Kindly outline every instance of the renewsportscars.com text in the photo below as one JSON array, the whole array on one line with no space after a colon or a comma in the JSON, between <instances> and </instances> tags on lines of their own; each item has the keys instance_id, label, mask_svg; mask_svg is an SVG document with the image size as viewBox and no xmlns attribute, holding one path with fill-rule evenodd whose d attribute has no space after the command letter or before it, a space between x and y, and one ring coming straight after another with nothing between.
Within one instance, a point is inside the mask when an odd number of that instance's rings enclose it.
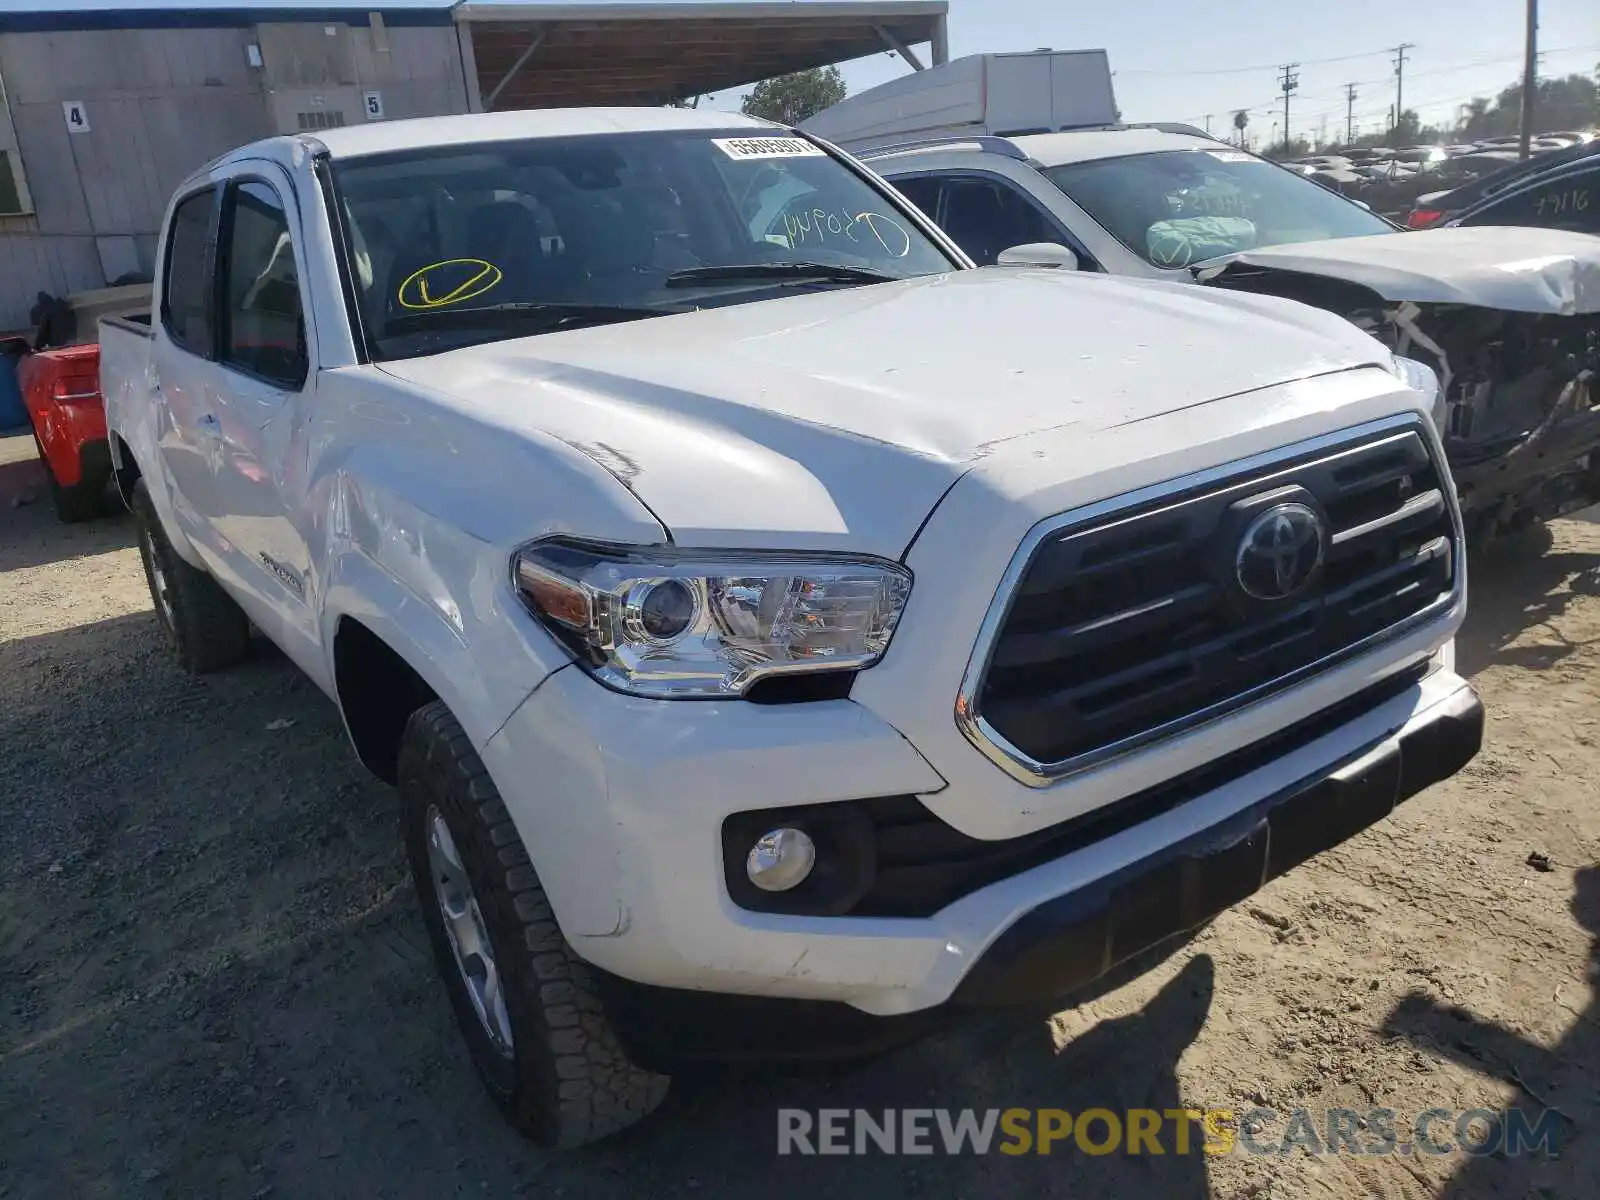
<instances>
[{"instance_id":1,"label":"renewsportscars.com text","mask_svg":"<svg viewBox=\"0 0 1600 1200\"><path fill-rule=\"evenodd\" d=\"M1533 1116L1517 1108L1505 1110L1436 1108L1405 1116L1392 1109L1329 1109L1319 1114L1307 1109L1087 1109L1077 1113L1054 1108L969 1109L779 1109L777 1126L779 1155L954 1155L1082 1153L1088 1155L1286 1154L1298 1147L1310 1153L1361 1156L1470 1154L1557 1155L1561 1128L1558 1114L1548 1109Z\"/></svg>"}]
</instances>

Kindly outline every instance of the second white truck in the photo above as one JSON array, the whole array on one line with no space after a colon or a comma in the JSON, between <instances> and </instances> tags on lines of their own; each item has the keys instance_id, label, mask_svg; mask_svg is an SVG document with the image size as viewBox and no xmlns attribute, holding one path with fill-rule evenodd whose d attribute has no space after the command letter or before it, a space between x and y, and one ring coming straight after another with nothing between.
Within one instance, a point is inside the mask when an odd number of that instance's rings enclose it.
<instances>
[{"instance_id":1,"label":"second white truck","mask_svg":"<svg viewBox=\"0 0 1600 1200\"><path fill-rule=\"evenodd\" d=\"M1029 269L981 268L862 166L793 131L722 113L666 110L526 112L379 124L269 140L230 153L183 184L167 213L151 318L104 325L102 375L116 480L134 512L156 612L187 668L211 671L241 657L255 625L334 699L361 761L400 789L416 890L451 1000L484 1083L517 1125L541 1142L571 1146L620 1129L660 1103L672 1064L690 1058L850 1053L906 1035L963 1008L1064 996L1138 952L1184 932L1461 767L1480 745L1482 708L1451 657L1466 587L1455 495L1432 421L1433 380L1339 317L1269 298Z\"/></svg>"}]
</instances>

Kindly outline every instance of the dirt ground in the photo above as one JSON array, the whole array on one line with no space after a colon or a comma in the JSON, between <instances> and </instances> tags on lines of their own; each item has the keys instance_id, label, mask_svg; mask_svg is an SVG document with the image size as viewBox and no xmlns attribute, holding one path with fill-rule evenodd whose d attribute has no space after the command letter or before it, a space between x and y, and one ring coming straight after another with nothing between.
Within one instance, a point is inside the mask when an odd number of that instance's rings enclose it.
<instances>
[{"instance_id":1,"label":"dirt ground","mask_svg":"<svg viewBox=\"0 0 1600 1200\"><path fill-rule=\"evenodd\" d=\"M1511 554L1477 567L1459 664L1479 685L1492 717L1487 748L1463 775L1412 800L1392 819L1281 880L1146 976L1056 1016L988 1015L866 1065L699 1079L677 1090L654 1120L613 1141L567 1157L541 1154L507 1130L479 1087L436 979L400 852L395 795L364 775L344 742L335 709L267 645L244 667L196 682L165 657L125 517L74 527L56 525L28 439L0 439L0 1196L16 1197L877 1196L1590 1197L1600 1193L1600 802L1600 523L1560 522L1548 554ZM1178 1107L1396 1109L1400 1121L1429 1108L1558 1110L1561 1157L1229 1155L1115 1156L776 1158L778 1107Z\"/></svg>"}]
</instances>

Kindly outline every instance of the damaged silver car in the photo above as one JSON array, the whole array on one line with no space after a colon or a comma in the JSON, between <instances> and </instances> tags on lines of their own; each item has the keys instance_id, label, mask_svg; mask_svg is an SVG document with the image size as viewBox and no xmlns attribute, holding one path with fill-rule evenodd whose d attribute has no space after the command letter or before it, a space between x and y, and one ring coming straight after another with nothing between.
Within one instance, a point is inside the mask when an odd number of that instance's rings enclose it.
<instances>
[{"instance_id":1,"label":"damaged silver car","mask_svg":"<svg viewBox=\"0 0 1600 1200\"><path fill-rule=\"evenodd\" d=\"M1510 228L1449 228L1289 245L1239 253L1194 271L1200 282L1287 297L1341 313L1406 357L1427 363L1439 378L1440 407L1437 413L1471 535L1482 540L1600 502L1600 415L1594 382L1600 365L1600 238L1554 230Z\"/></svg>"},{"instance_id":2,"label":"damaged silver car","mask_svg":"<svg viewBox=\"0 0 1600 1200\"><path fill-rule=\"evenodd\" d=\"M1125 126L1028 135L937 138L860 150L863 160L926 211L978 263L1048 266L1205 284L1287 297L1345 315L1403 356L1429 366L1440 384L1439 419L1474 539L1479 544L1503 532L1600 502L1600 412L1595 411L1594 376L1600 361L1600 237L1563 230L1496 227L1402 231L1364 206L1258 156L1180 126Z\"/></svg>"}]
</instances>

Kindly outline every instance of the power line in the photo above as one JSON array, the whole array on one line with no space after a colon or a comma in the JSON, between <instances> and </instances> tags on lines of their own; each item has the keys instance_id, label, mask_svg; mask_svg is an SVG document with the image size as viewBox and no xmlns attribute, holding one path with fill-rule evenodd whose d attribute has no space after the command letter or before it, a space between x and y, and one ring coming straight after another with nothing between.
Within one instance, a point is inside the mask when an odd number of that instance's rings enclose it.
<instances>
[{"instance_id":1,"label":"power line","mask_svg":"<svg viewBox=\"0 0 1600 1200\"><path fill-rule=\"evenodd\" d=\"M1167 76L1222 76L1277 69L1282 64L1257 64L1257 65L1218 69L1181 70L1118 68L1118 74L1160 75ZM1304 65L1322 65L1353 61L1386 55L1392 52L1392 47L1350 55L1304 60Z\"/></svg>"},{"instance_id":2,"label":"power line","mask_svg":"<svg viewBox=\"0 0 1600 1200\"><path fill-rule=\"evenodd\" d=\"M1523 54L1474 60L1424 71L1408 73L1408 78L1415 80L1497 64L1523 61ZM1600 43L1551 48L1539 52L1541 58L1555 55L1585 53L1600 50ZM1344 88L1353 85L1347 84L1340 88L1299 94L1301 101L1323 99L1344 98ZM1260 109L1276 105L1281 97L1281 93L1276 93L1270 97L1249 105L1228 105L1229 111ZM1354 86L1377 86L1388 82L1391 76L1352 81ZM1387 106L1363 111L1357 116L1383 115L1388 111ZM1191 123L1200 123L1204 114L1195 114L1184 119ZM1423 107L1444 103L1444 101L1425 101ZM1331 114L1338 110L1330 109L1325 110ZM1392 49L1383 53L1395 53Z\"/></svg>"},{"instance_id":3,"label":"power line","mask_svg":"<svg viewBox=\"0 0 1600 1200\"><path fill-rule=\"evenodd\" d=\"M1448 104L1453 104L1483 97L1483 92L1479 90L1445 97L1434 96L1419 102L1413 101L1412 110L1418 112L1428 109L1435 109ZM1358 120L1374 117L1387 117L1389 110L1387 106L1359 110L1354 114ZM1600 49L1600 45L1592 48L1581 47L1569 48L1569 51L1596 49ZM1310 117L1318 116L1321 112L1311 112ZM1413 77L1420 77L1423 73L1414 73ZM1440 74L1445 72L1439 71L1426 74ZM1544 57L1544 52L1540 52L1540 57Z\"/></svg>"}]
</instances>

